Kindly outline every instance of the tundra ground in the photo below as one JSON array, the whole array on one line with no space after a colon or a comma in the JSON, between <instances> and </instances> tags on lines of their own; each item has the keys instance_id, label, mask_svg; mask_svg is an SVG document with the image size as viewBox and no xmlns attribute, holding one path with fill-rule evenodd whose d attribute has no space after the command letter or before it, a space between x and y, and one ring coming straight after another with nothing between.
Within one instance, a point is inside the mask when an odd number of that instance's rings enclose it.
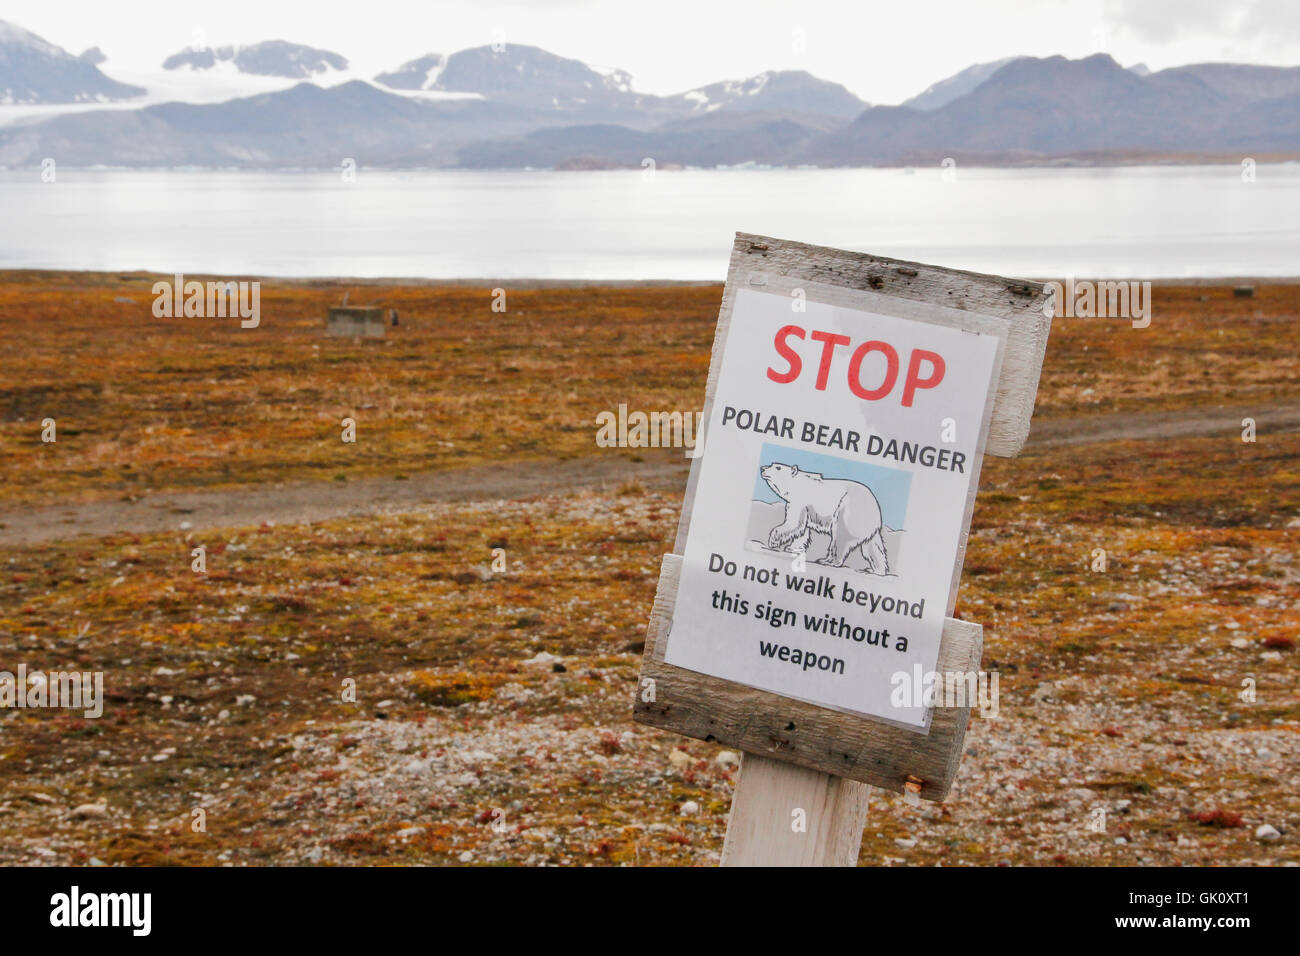
<instances>
[{"instance_id":1,"label":"tundra ground","mask_svg":"<svg viewBox=\"0 0 1300 956\"><path fill-rule=\"evenodd\" d=\"M68 711L0 710L0 862L140 864L434 863L585 864L716 862L736 771L720 748L630 723L639 654L661 554L671 547L681 501L681 453L594 447L595 413L618 407L690 410L701 401L718 288L541 290L510 295L510 313L491 314L486 290L410 287L375 292L399 308L402 324L381 344L322 339L319 317L342 288L325 284L265 285L262 329L149 316L148 277L11 274L0 280L0 418L6 537L0 541L0 668L103 670L106 712L96 720ZM1300 436L1293 332L1300 288L1264 286L1253 300L1211 287L1157 287L1153 325L1058 319L1049 349L1032 444L1019 459L985 461L957 613L985 625L985 666L1001 675L998 717L973 717L955 791L938 807L876 790L860 860L865 864L1300 864L1300 662L1294 649L1300 622ZM242 511L236 502L275 492L286 502L322 487L355 491L353 511ZM74 533L40 534L64 509L88 515ZM358 419L357 445L339 442L338 418ZM39 442L44 417L58 422L58 443ZM375 494L409 483L418 490L375 503ZM164 517L132 528L134 505ZM192 548L206 548L206 574L192 571ZM1257 420L1256 442L1242 442L1242 417ZM1280 831L1275 842L1255 838L1262 823ZM496 467L514 483L492 483L482 470Z\"/></svg>"}]
</instances>

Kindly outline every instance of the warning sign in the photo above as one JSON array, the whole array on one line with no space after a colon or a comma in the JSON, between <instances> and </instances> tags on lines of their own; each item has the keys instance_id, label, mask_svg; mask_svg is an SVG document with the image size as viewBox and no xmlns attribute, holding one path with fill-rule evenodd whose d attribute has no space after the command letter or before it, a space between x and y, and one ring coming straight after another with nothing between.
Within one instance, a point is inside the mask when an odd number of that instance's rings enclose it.
<instances>
[{"instance_id":1,"label":"warning sign","mask_svg":"<svg viewBox=\"0 0 1300 956\"><path fill-rule=\"evenodd\" d=\"M928 710L906 690L915 668L933 671L975 488L1004 339L984 323L983 330L807 300L804 296L738 289L706 426L677 595L663 659L665 663L825 706L926 730Z\"/></svg>"}]
</instances>

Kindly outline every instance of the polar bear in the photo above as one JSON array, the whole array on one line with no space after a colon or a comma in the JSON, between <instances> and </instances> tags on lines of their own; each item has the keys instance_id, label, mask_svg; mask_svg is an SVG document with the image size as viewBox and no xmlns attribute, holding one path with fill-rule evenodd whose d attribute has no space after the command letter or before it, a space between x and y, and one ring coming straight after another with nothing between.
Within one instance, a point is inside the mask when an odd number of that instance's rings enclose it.
<instances>
[{"instance_id":1,"label":"polar bear","mask_svg":"<svg viewBox=\"0 0 1300 956\"><path fill-rule=\"evenodd\" d=\"M771 489L787 503L784 521L769 532L768 547L779 551L802 552L808 549L813 531L829 534L830 542L826 555L817 563L842 568L854 550L860 550L871 573L889 574L888 557L884 542L881 510L875 495L867 485L848 479L828 479L817 473L802 471L797 466L776 462L760 468L760 475Z\"/></svg>"}]
</instances>

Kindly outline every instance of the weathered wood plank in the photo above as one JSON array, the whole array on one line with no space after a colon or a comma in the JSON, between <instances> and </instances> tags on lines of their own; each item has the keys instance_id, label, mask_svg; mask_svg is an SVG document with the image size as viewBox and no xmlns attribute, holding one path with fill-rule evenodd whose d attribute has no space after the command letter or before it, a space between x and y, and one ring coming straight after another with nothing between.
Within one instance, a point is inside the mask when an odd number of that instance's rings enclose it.
<instances>
[{"instance_id":1,"label":"weathered wood plank","mask_svg":"<svg viewBox=\"0 0 1300 956\"><path fill-rule=\"evenodd\" d=\"M798 700L663 663L663 639L670 623L682 564L681 556L667 553L663 559L657 593L649 624L634 717L638 722L797 764L806 768L903 792L910 776L921 780L920 797L941 800L951 787L959 761L971 707L934 708L929 734ZM936 671L965 673L978 670L982 651L982 627L971 622L946 620ZM653 681L653 700L648 700L646 680Z\"/></svg>"},{"instance_id":2,"label":"weathered wood plank","mask_svg":"<svg viewBox=\"0 0 1300 956\"><path fill-rule=\"evenodd\" d=\"M991 418L987 453L1003 457L1017 455L1028 435L1050 323L1045 307L1050 293L1042 282L1007 280L987 275L742 233L736 234L728 277L728 287L741 288L740 276L747 271L761 271L850 290L861 290L931 305L938 302L958 311L1010 320L1008 345ZM729 324L731 303L724 296L722 326ZM715 349L715 366L721 353Z\"/></svg>"},{"instance_id":3,"label":"weathered wood plank","mask_svg":"<svg viewBox=\"0 0 1300 956\"><path fill-rule=\"evenodd\" d=\"M869 787L864 784L750 753L744 755L730 813L721 860L722 866L856 866L868 811Z\"/></svg>"}]
</instances>

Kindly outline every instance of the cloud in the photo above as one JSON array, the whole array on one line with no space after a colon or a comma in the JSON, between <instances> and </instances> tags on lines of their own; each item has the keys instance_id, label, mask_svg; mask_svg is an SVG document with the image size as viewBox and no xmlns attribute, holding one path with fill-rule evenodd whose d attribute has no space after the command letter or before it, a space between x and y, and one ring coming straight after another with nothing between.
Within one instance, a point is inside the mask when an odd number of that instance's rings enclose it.
<instances>
[{"instance_id":1,"label":"cloud","mask_svg":"<svg viewBox=\"0 0 1300 956\"><path fill-rule=\"evenodd\" d=\"M1221 0L1105 0L1104 15L1112 32L1129 32L1144 41L1162 45L1186 39L1227 40L1258 47L1292 46L1300 30L1300 4L1293 0L1236 0L1232 3Z\"/></svg>"}]
</instances>

